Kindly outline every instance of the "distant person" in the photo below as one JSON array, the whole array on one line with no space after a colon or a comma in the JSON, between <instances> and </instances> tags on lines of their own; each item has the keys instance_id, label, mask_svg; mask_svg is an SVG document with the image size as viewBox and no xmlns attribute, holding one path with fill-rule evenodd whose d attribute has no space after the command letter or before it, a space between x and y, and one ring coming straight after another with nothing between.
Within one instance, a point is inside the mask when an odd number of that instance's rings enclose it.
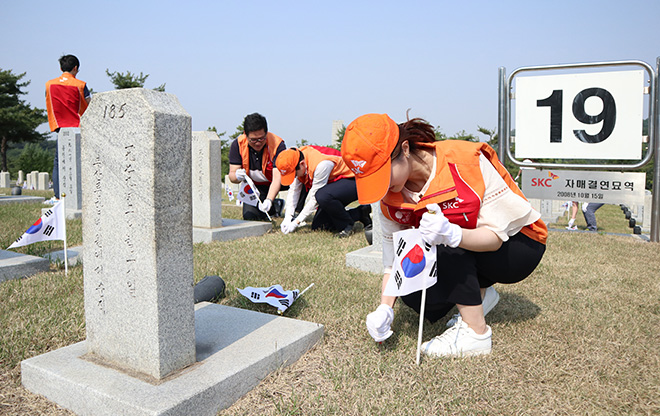
<instances>
[{"instance_id":1,"label":"distant person","mask_svg":"<svg viewBox=\"0 0 660 416\"><path fill-rule=\"evenodd\" d=\"M587 223L587 230L595 232L597 231L597 223L596 219L595 212L599 209L605 204L601 203L588 203L584 202L582 206L582 209L585 220Z\"/></svg>"},{"instance_id":2,"label":"distant person","mask_svg":"<svg viewBox=\"0 0 660 416\"><path fill-rule=\"evenodd\" d=\"M252 179L260 194L260 201L257 208L248 204L243 204L243 219L257 221L268 221L267 213L272 216L276 212L273 202L281 187L281 176L276 167L276 160L279 154L287 148L284 141L276 135L268 131L266 118L260 114L254 113L246 116L243 123L244 133L231 143L229 154L229 180L234 183L240 183L248 176Z\"/></svg>"},{"instance_id":3,"label":"distant person","mask_svg":"<svg viewBox=\"0 0 660 416\"><path fill-rule=\"evenodd\" d=\"M571 230L577 230L578 228L575 224L575 222L578 210L578 202L576 201L570 201L568 202L572 205L570 206L571 212L571 217L568 222L568 227L567 225L566 229Z\"/></svg>"},{"instance_id":4,"label":"distant person","mask_svg":"<svg viewBox=\"0 0 660 416\"><path fill-rule=\"evenodd\" d=\"M281 229L286 235L301 225L307 216L316 210L311 226L312 230L324 229L335 232L337 237L342 238L352 235L356 220L362 222L365 227L372 224L369 216L371 209L369 205L360 206L346 211L346 206L358 199L354 173L349 169L340 156L340 152L330 148L318 146L303 146L299 148L291 148L281 153L277 160L277 167L282 176L282 185L290 185L286 202L285 218L281 225ZM294 218L294 212L305 189L308 189L304 206L298 215Z\"/></svg>"},{"instance_id":5,"label":"distant person","mask_svg":"<svg viewBox=\"0 0 660 416\"><path fill-rule=\"evenodd\" d=\"M78 128L80 124L80 118L85 111L91 99L91 94L85 82L76 78L81 64L75 55L65 55L58 59L62 73L60 77L51 80L46 83L46 103L50 130L57 133L63 128ZM54 196L48 203L53 203L60 199L59 182L58 153L58 145L56 147L52 177Z\"/></svg>"}]
</instances>

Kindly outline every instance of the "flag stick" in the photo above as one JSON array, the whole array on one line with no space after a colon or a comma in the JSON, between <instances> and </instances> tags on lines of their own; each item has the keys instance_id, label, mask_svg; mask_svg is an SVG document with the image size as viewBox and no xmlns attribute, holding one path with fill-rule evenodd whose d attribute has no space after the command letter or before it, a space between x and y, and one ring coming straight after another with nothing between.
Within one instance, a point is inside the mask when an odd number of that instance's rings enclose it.
<instances>
[{"instance_id":1,"label":"flag stick","mask_svg":"<svg viewBox=\"0 0 660 416\"><path fill-rule=\"evenodd\" d=\"M260 201L260 193L256 186L249 176L247 176L246 175L245 180L252 189L257 195L257 196ZM271 221L272 223L272 219L268 213L269 212L265 212L270 222ZM258 207L258 206L259 202L257 205L257 209Z\"/></svg>"},{"instance_id":2,"label":"flag stick","mask_svg":"<svg viewBox=\"0 0 660 416\"><path fill-rule=\"evenodd\" d=\"M425 286L422 291L421 303L420 308L420 315L419 326L418 337L416 357L416 364L418 365L420 364L421 348L423 328L424 314L425 314L426 292L427 290Z\"/></svg>"},{"instance_id":3,"label":"flag stick","mask_svg":"<svg viewBox=\"0 0 660 416\"><path fill-rule=\"evenodd\" d=\"M314 283L311 284L305 289L301 292L299 293L298 297L300 297L309 289L314 286Z\"/></svg>"},{"instance_id":4,"label":"flag stick","mask_svg":"<svg viewBox=\"0 0 660 416\"><path fill-rule=\"evenodd\" d=\"M64 253L65 273L65 277L68 277L68 255L67 245L66 222L66 210L65 205L66 207L65 200L66 195L65 193L61 193L61 199L63 214L63 219L64 241Z\"/></svg>"}]
</instances>

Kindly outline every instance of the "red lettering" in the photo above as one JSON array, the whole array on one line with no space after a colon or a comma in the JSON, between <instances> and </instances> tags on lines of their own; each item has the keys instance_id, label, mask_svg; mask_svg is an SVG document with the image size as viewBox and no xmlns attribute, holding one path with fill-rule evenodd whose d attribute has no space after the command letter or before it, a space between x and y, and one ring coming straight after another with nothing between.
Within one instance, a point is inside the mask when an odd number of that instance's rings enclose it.
<instances>
[{"instance_id":1,"label":"red lettering","mask_svg":"<svg viewBox=\"0 0 660 416\"><path fill-rule=\"evenodd\" d=\"M535 187L552 187L552 179L550 178L532 178L532 186Z\"/></svg>"}]
</instances>

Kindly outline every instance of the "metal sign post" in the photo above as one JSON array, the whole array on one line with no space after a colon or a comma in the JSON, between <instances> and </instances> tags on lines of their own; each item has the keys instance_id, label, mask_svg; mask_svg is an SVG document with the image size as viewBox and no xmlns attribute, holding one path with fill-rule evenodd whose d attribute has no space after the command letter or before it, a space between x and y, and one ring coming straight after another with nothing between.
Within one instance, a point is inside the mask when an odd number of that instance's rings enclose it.
<instances>
[{"instance_id":1,"label":"metal sign post","mask_svg":"<svg viewBox=\"0 0 660 416\"><path fill-rule=\"evenodd\" d=\"M650 238L654 243L660 241L660 151L658 106L660 61L659 56L655 69L643 61L624 61L568 64L517 68L507 78L504 66L499 68L498 153L501 160L509 159L516 165L524 168L629 171L639 169L653 159L654 164ZM592 159L631 160L633 163L603 164L577 163L551 163L520 161L515 157L528 157L544 159ZM645 155L641 155L642 142L643 98L648 93L648 147ZM512 155L511 102L516 99L516 150L516 156ZM516 78L516 91L512 93L512 86L515 76L523 73L562 70L562 75L529 76ZM586 73L583 69L600 68L600 72ZM650 86L644 87L644 70L647 74ZM631 67L637 70L616 71Z\"/></svg>"}]
</instances>

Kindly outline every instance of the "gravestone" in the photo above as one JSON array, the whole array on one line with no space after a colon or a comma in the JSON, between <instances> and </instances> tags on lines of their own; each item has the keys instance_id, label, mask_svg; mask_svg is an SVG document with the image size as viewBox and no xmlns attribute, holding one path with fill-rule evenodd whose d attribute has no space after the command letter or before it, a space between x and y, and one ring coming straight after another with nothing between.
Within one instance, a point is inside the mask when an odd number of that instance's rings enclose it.
<instances>
[{"instance_id":1,"label":"gravestone","mask_svg":"<svg viewBox=\"0 0 660 416\"><path fill-rule=\"evenodd\" d=\"M92 250L83 250L86 329L89 353L108 363L158 379L193 363L195 359L193 297L190 172L191 134L191 119L173 95L138 89L96 94L85 114L82 135L86 137L82 147L82 165L89 169L83 180L83 241L93 242Z\"/></svg>"},{"instance_id":2,"label":"gravestone","mask_svg":"<svg viewBox=\"0 0 660 416\"><path fill-rule=\"evenodd\" d=\"M221 180L221 142L217 134L210 131L192 132L192 170L193 242L227 241L245 237L263 235L272 229L272 223L268 222L227 219L223 219L221 213L223 186Z\"/></svg>"},{"instance_id":3,"label":"gravestone","mask_svg":"<svg viewBox=\"0 0 660 416\"><path fill-rule=\"evenodd\" d=\"M221 141L217 134L211 131L197 131L192 133L192 191L193 227L213 228L222 227L221 206L222 202L221 163Z\"/></svg>"},{"instance_id":4,"label":"gravestone","mask_svg":"<svg viewBox=\"0 0 660 416\"><path fill-rule=\"evenodd\" d=\"M57 142L59 157L58 163L59 181L59 185L60 193L65 193L65 210L67 218L78 217L82 214L82 209L81 142L81 133L79 128L62 128L58 134Z\"/></svg>"},{"instance_id":5,"label":"gravestone","mask_svg":"<svg viewBox=\"0 0 660 416\"><path fill-rule=\"evenodd\" d=\"M346 266L374 273L382 274L383 270L382 249L383 239L379 213L380 209L380 202L371 204L372 214L372 244L361 249L346 254Z\"/></svg>"},{"instance_id":6,"label":"gravestone","mask_svg":"<svg viewBox=\"0 0 660 416\"><path fill-rule=\"evenodd\" d=\"M21 170L19 170L18 173L18 178L16 184L17 185L21 187L24 181L25 175L24 177L24 172Z\"/></svg>"},{"instance_id":7,"label":"gravestone","mask_svg":"<svg viewBox=\"0 0 660 416\"><path fill-rule=\"evenodd\" d=\"M25 360L20 364L23 387L79 414L94 415L215 415L250 390L271 371L294 362L321 338L323 325L208 303L194 305L193 286L191 166L191 120L174 95L141 89L127 89L96 94L82 119L83 213L83 248L85 312L87 340Z\"/></svg>"},{"instance_id":8,"label":"gravestone","mask_svg":"<svg viewBox=\"0 0 660 416\"><path fill-rule=\"evenodd\" d=\"M37 189L40 190L48 190L49 188L49 174L46 172L39 172L37 178Z\"/></svg>"},{"instance_id":9,"label":"gravestone","mask_svg":"<svg viewBox=\"0 0 660 416\"><path fill-rule=\"evenodd\" d=\"M9 188L10 186L10 173L8 172L0 172L0 188Z\"/></svg>"}]
</instances>

